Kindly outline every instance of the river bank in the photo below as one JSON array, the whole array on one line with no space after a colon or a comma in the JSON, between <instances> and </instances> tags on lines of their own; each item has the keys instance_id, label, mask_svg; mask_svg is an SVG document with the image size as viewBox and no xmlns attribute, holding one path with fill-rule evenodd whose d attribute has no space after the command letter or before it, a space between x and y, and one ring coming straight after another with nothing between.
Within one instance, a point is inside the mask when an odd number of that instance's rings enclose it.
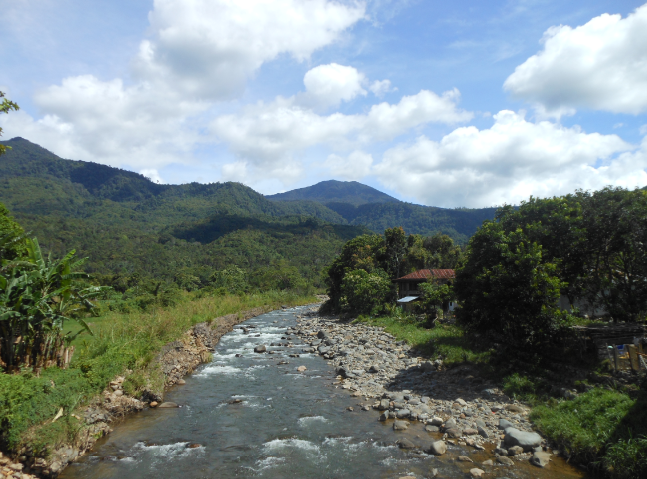
<instances>
[{"instance_id":1,"label":"river bank","mask_svg":"<svg viewBox=\"0 0 647 479\"><path fill-rule=\"evenodd\" d=\"M302 351L321 355L336 370L337 376L333 387L349 390L358 401L356 409L366 411L375 410L380 420L392 424L394 432L406 431L413 422L423 423L426 432L436 434L436 441L429 445L423 441L418 444L406 437L399 440L400 447L413 449L426 447L429 454L442 455L446 454L449 444L487 453L487 457L479 456L478 462L467 455L457 455L456 460L474 464L470 472L475 478L501 467L512 469L520 462L526 462L543 469L556 461L563 465L564 461L534 429L529 419L530 408L508 397L492 383L480 380L468 365L447 369L439 358L430 360L417 356L405 341L398 341L382 328L309 313L299 320L298 326L289 332L310 345Z\"/></svg>"},{"instance_id":2,"label":"river bank","mask_svg":"<svg viewBox=\"0 0 647 479\"><path fill-rule=\"evenodd\" d=\"M73 428L74 434L68 441L58 441L45 450L34 447L31 438L43 440L27 430L26 437L10 456L0 456L0 479L7 477L30 479L34 477L56 477L70 463L86 452L102 437L111 432L114 425L128 415L153 405L168 406L162 403L164 393L169 387L183 382L182 377L191 372L200 364L210 360L213 348L221 337L239 323L279 307L280 303L253 308L242 312L225 315L194 325L178 339L159 348L156 359L142 370L127 369L121 374L104 383L107 387L84 407L71 410L61 407L58 413L45 422L36 424L34 430L56 426L66 420L68 430ZM55 385L51 380L51 390L60 387L58 379ZM65 378L67 371L59 371L59 375Z\"/></svg>"}]
</instances>

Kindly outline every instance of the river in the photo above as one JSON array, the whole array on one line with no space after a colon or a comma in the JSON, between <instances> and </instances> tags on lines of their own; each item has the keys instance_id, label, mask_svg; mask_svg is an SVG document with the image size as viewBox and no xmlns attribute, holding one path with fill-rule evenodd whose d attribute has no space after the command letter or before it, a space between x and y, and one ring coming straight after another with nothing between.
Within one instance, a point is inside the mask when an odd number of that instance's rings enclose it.
<instances>
[{"instance_id":1,"label":"river","mask_svg":"<svg viewBox=\"0 0 647 479\"><path fill-rule=\"evenodd\" d=\"M304 307L267 313L243 323L255 327L248 335L238 328L222 337L213 356L213 360L185 379L187 384L170 389L164 400L177 403L181 407L173 409L148 409L115 426L112 433L99 441L89 453L68 467L60 477L64 479L91 478L163 478L180 479L238 477L281 478L332 478L353 477L370 478L429 477L464 478L469 470L490 456L483 452L451 446L447 455L441 457L429 456L418 450L408 451L399 449L394 442L402 436L424 446L439 436L425 432L422 425L415 423L404 433L394 433L390 423L378 423L376 411L360 411L357 398L351 398L349 392L335 386L333 369L319 355L302 353L298 358L287 357L289 353L299 353L302 348L268 347L271 343L281 342L287 327L296 325L297 316L308 308ZM524 462L511 467L490 467L484 477L533 478L578 478L584 475L559 460L543 471ZM252 348L262 343L277 354L255 354ZM469 455L476 464L454 461L459 454ZM298 372L297 366L306 366L306 371Z\"/></svg>"}]
</instances>

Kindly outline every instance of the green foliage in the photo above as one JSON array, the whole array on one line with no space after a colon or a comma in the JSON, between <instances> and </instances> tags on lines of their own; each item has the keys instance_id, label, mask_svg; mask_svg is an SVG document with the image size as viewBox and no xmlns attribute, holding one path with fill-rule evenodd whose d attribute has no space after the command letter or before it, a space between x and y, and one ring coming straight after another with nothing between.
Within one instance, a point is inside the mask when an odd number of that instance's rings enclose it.
<instances>
[{"instance_id":1,"label":"green foliage","mask_svg":"<svg viewBox=\"0 0 647 479\"><path fill-rule=\"evenodd\" d=\"M215 288L222 288L231 294L245 293L249 288L245 271L236 266L230 266L228 268L214 272L210 279Z\"/></svg>"},{"instance_id":2,"label":"green foliage","mask_svg":"<svg viewBox=\"0 0 647 479\"><path fill-rule=\"evenodd\" d=\"M19 111L19 106L15 103L5 98L5 94L0 91L0 98L2 101L0 104L0 112L8 114L10 110ZM6 150L11 148L4 145L0 144L0 156L4 154ZM0 128L0 136L2 136L2 128Z\"/></svg>"},{"instance_id":3,"label":"green foliage","mask_svg":"<svg viewBox=\"0 0 647 479\"><path fill-rule=\"evenodd\" d=\"M444 283L440 283L437 281L428 281L419 285L419 290L421 291L422 295L421 301L423 309L428 313L432 314L439 310L446 311L449 307L449 303L455 300L455 295L452 284Z\"/></svg>"},{"instance_id":4,"label":"green foliage","mask_svg":"<svg viewBox=\"0 0 647 479\"><path fill-rule=\"evenodd\" d=\"M407 242L406 235L402 227L396 227L392 228L388 228L384 231L385 243L385 268L392 278L397 278L401 276L402 268L406 253L407 253Z\"/></svg>"},{"instance_id":5,"label":"green foliage","mask_svg":"<svg viewBox=\"0 0 647 479\"><path fill-rule=\"evenodd\" d=\"M385 302L393 297L393 288L390 280L388 276L384 271L377 269L370 273L362 269L355 269L357 270L348 271L344 276L341 286L341 306L343 310L353 313L369 313L375 308L381 307Z\"/></svg>"},{"instance_id":6,"label":"green foliage","mask_svg":"<svg viewBox=\"0 0 647 479\"><path fill-rule=\"evenodd\" d=\"M515 373L504 378L503 385L503 390L507 395L516 399L528 399L533 397L537 392L537 385L529 378L518 373Z\"/></svg>"},{"instance_id":7,"label":"green foliage","mask_svg":"<svg viewBox=\"0 0 647 479\"><path fill-rule=\"evenodd\" d=\"M10 261L26 255L27 251L25 243L23 239L25 233L22 227L11 217L8 209L0 202L0 260Z\"/></svg>"},{"instance_id":8,"label":"green foliage","mask_svg":"<svg viewBox=\"0 0 647 479\"><path fill-rule=\"evenodd\" d=\"M470 330L489 335L502 343L503 349L514 352L518 356L524 356L530 359L550 351L554 341L563 337L571 317L559 309L558 303L562 283L557 276L557 267L543 259L541 246L536 243L530 243L521 229L507 233L499 222L486 222L470 241L468 248L468 259L463 267L458 270L455 285L456 296L462 303L459 319Z\"/></svg>"},{"instance_id":9,"label":"green foliage","mask_svg":"<svg viewBox=\"0 0 647 479\"><path fill-rule=\"evenodd\" d=\"M369 203L379 203L398 202L398 200L373 188L354 181L345 182L333 180L319 182L315 185L286 192L267 196L267 198L276 201L284 201L307 200L314 201L325 204L328 203L344 203L356 206Z\"/></svg>"}]
</instances>

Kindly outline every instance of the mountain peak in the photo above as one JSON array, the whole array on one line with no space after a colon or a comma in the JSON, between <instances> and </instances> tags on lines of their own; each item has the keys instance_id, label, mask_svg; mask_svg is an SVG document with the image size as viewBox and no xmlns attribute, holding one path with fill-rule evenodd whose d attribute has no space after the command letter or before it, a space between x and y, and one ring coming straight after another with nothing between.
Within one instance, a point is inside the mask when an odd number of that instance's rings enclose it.
<instances>
[{"instance_id":1,"label":"mountain peak","mask_svg":"<svg viewBox=\"0 0 647 479\"><path fill-rule=\"evenodd\" d=\"M400 201L374 188L355 181L349 181L327 180L308 187L301 188L282 193L266 196L266 198L275 201L309 200L321 203L348 203L357 206L370 203L389 203L398 202Z\"/></svg>"}]
</instances>

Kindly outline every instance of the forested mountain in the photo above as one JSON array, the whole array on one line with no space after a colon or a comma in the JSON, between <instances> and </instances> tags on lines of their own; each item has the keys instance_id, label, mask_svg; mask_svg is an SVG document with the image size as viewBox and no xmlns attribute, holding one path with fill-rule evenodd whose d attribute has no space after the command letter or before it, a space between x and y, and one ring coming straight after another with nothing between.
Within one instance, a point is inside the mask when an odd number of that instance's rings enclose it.
<instances>
[{"instance_id":1,"label":"forested mountain","mask_svg":"<svg viewBox=\"0 0 647 479\"><path fill-rule=\"evenodd\" d=\"M332 202L347 203L356 206L371 203L379 203L400 202L397 199L366 185L353 181L346 182L334 180L323 181L312 186L293 190L283 193L265 196L272 201L283 201L306 200L315 201L324 204Z\"/></svg>"},{"instance_id":2,"label":"forested mountain","mask_svg":"<svg viewBox=\"0 0 647 479\"><path fill-rule=\"evenodd\" d=\"M440 231L460 243L465 243L485 219L493 219L496 208L468 209L449 209L412 204L400 201L375 189L357 182L344 182L332 180L321 182L315 185L279 194L265 196L269 199L282 204L289 204L297 200L309 200L318 202L336 212L351 225L364 225L376 233L381 233L387 228L401 225L408 234L431 235Z\"/></svg>"},{"instance_id":3,"label":"forested mountain","mask_svg":"<svg viewBox=\"0 0 647 479\"><path fill-rule=\"evenodd\" d=\"M204 284L214 272L235 265L251 273L262 268L290 269L311 283L318 284L322 268L332 260L346 240L368 231L364 227L349 226L343 217L319 203L308 201L281 203L271 202L250 188L238 183L159 185L139 174L89 162L65 160L21 137L4 143L13 148L0 158L0 199L25 229L39 238L44 249L60 256L73 249L90 259L85 268L104 282L133 282L132 278L149 278L181 283Z\"/></svg>"}]
</instances>

